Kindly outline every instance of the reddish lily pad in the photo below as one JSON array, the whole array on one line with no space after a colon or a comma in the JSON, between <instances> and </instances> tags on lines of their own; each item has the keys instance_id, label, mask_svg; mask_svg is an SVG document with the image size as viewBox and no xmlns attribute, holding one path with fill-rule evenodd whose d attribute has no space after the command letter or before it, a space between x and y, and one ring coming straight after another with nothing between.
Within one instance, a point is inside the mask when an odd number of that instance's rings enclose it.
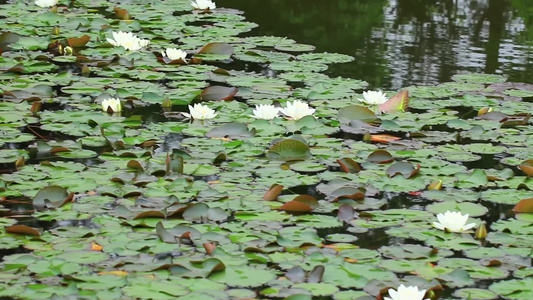
<instances>
[{"instance_id":1,"label":"reddish lily pad","mask_svg":"<svg viewBox=\"0 0 533 300\"><path fill-rule=\"evenodd\" d=\"M533 159L529 159L522 162L518 167L521 170L529 177L533 177Z\"/></svg>"},{"instance_id":2,"label":"reddish lily pad","mask_svg":"<svg viewBox=\"0 0 533 300\"><path fill-rule=\"evenodd\" d=\"M402 90L390 98L384 103L379 105L378 108L381 112L390 113L395 111L399 111L406 112L409 104L409 99L408 90Z\"/></svg>"},{"instance_id":3,"label":"reddish lily pad","mask_svg":"<svg viewBox=\"0 0 533 300\"><path fill-rule=\"evenodd\" d=\"M380 149L376 150L370 154L367 158L367 161L373 163L379 163L379 164L392 162L394 159L391 154L388 151Z\"/></svg>"},{"instance_id":4,"label":"reddish lily pad","mask_svg":"<svg viewBox=\"0 0 533 300\"><path fill-rule=\"evenodd\" d=\"M40 236L40 231L32 227L24 225L14 225L5 228L6 232L19 234L35 236Z\"/></svg>"},{"instance_id":5,"label":"reddish lily pad","mask_svg":"<svg viewBox=\"0 0 533 300\"><path fill-rule=\"evenodd\" d=\"M271 201L277 199L283 189L284 186L282 185L277 184L273 184L262 197L263 200Z\"/></svg>"},{"instance_id":6,"label":"reddish lily pad","mask_svg":"<svg viewBox=\"0 0 533 300\"><path fill-rule=\"evenodd\" d=\"M527 198L519 201L513 208L513 212L518 213L533 213L533 198Z\"/></svg>"},{"instance_id":7,"label":"reddish lily pad","mask_svg":"<svg viewBox=\"0 0 533 300\"><path fill-rule=\"evenodd\" d=\"M203 89L201 93L196 97L200 100L205 101L209 101L228 100L232 99L234 95L238 92L238 89L234 87L218 86L210 86L204 89Z\"/></svg>"},{"instance_id":8,"label":"reddish lily pad","mask_svg":"<svg viewBox=\"0 0 533 300\"><path fill-rule=\"evenodd\" d=\"M83 47L90 41L90 36L85 34L85 35L82 36L78 38L79 37L71 37L66 39L69 46L74 48Z\"/></svg>"},{"instance_id":9,"label":"reddish lily pad","mask_svg":"<svg viewBox=\"0 0 533 300\"><path fill-rule=\"evenodd\" d=\"M342 158L337 160L337 162L340 166L343 171L347 173L357 173L361 171L361 168L359 164L352 159L348 157L344 158Z\"/></svg>"}]
</instances>

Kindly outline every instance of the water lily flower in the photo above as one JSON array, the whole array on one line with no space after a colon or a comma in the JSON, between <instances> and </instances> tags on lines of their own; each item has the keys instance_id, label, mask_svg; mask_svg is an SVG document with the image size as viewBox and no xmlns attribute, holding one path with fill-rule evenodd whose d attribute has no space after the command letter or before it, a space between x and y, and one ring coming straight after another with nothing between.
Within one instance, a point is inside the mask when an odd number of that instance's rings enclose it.
<instances>
[{"instance_id":1,"label":"water lily flower","mask_svg":"<svg viewBox=\"0 0 533 300\"><path fill-rule=\"evenodd\" d=\"M38 6L43 8L55 6L58 2L58 0L36 0L35 3Z\"/></svg>"},{"instance_id":2,"label":"water lily flower","mask_svg":"<svg viewBox=\"0 0 533 300\"><path fill-rule=\"evenodd\" d=\"M194 9L203 10L208 10L215 9L216 7L215 3L213 1L209 0L193 0L192 2L191 0L191 5Z\"/></svg>"},{"instance_id":3,"label":"water lily flower","mask_svg":"<svg viewBox=\"0 0 533 300\"><path fill-rule=\"evenodd\" d=\"M308 104L308 103L302 101L296 100L291 103L287 101L287 107L285 108L281 108L280 111L286 116L294 120L298 120L306 116L311 115L315 112L315 109L310 108Z\"/></svg>"},{"instance_id":4,"label":"water lily flower","mask_svg":"<svg viewBox=\"0 0 533 300\"><path fill-rule=\"evenodd\" d=\"M463 215L459 212L451 212L448 210L443 214L441 213L437 214L438 222L433 222L433 226L438 229L443 230L447 230L451 232L456 232L460 233L461 232L466 231L472 228L477 224L472 223L465 225L469 216L468 214Z\"/></svg>"},{"instance_id":5,"label":"water lily flower","mask_svg":"<svg viewBox=\"0 0 533 300\"><path fill-rule=\"evenodd\" d=\"M278 115L280 108L277 107L273 105L261 104L260 105L256 105L256 107L253 111L254 115L251 117L254 117L258 119L271 120L275 118Z\"/></svg>"},{"instance_id":6,"label":"water lily flower","mask_svg":"<svg viewBox=\"0 0 533 300\"><path fill-rule=\"evenodd\" d=\"M181 60L185 61L187 54L186 52L180 49L172 48L167 48L167 49L163 51L163 49L161 52L162 56L167 57L171 60L177 60L181 59Z\"/></svg>"},{"instance_id":7,"label":"water lily flower","mask_svg":"<svg viewBox=\"0 0 533 300\"><path fill-rule=\"evenodd\" d=\"M214 110L206 106L198 103L193 106L189 105L188 107L189 107L190 114L188 113L182 113L187 117L191 118L198 120L212 119L213 118L217 115Z\"/></svg>"},{"instance_id":8,"label":"water lily flower","mask_svg":"<svg viewBox=\"0 0 533 300\"><path fill-rule=\"evenodd\" d=\"M101 106L102 104L102 110L106 112L110 111L108 110L110 109L114 112L120 112L122 109L121 101L117 98L110 98L102 101Z\"/></svg>"},{"instance_id":9,"label":"water lily flower","mask_svg":"<svg viewBox=\"0 0 533 300\"><path fill-rule=\"evenodd\" d=\"M367 92L363 92L363 95L364 99L362 99L358 98L358 100L367 104L376 105L382 104L383 103L387 101L388 99L385 94L381 91L365 91Z\"/></svg>"},{"instance_id":10,"label":"water lily flower","mask_svg":"<svg viewBox=\"0 0 533 300\"><path fill-rule=\"evenodd\" d=\"M406 286L402 284L396 289L398 290L390 289L388 291L390 297L384 297L384 300L423 300L425 293L426 293L426 290L421 290L419 291L417 286L410 286L406 287ZM431 300L428 298L424 300Z\"/></svg>"},{"instance_id":11,"label":"water lily flower","mask_svg":"<svg viewBox=\"0 0 533 300\"><path fill-rule=\"evenodd\" d=\"M126 50L135 51L140 50L140 49L149 45L151 41L144 39L139 38L131 32L124 32L120 31L118 32L113 32L113 39L107 38L107 41L111 44L116 47L123 46Z\"/></svg>"}]
</instances>

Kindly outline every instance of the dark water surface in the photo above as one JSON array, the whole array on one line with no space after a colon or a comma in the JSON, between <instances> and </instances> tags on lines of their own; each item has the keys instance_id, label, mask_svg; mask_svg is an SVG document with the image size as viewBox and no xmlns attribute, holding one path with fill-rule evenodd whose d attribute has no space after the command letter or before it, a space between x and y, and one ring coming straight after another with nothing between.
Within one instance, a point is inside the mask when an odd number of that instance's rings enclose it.
<instances>
[{"instance_id":1,"label":"dark water surface","mask_svg":"<svg viewBox=\"0 0 533 300\"><path fill-rule=\"evenodd\" d=\"M217 0L217 6L243 10L248 21L256 22L260 25L249 34L285 36L301 43L311 44L317 47L316 51L348 54L357 58L352 63L330 66L329 75L350 77L367 81L374 87L395 89L411 85L427 85L449 81L454 74L469 72L504 74L512 81L533 83L533 0L262 0Z\"/></svg>"}]
</instances>

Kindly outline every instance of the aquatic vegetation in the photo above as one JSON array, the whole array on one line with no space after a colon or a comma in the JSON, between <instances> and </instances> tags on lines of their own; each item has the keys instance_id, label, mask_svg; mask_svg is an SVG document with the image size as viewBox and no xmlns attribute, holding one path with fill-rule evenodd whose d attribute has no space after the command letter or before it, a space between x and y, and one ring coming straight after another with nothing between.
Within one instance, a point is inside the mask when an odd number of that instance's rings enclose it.
<instances>
[{"instance_id":1,"label":"aquatic vegetation","mask_svg":"<svg viewBox=\"0 0 533 300\"><path fill-rule=\"evenodd\" d=\"M106 40L111 44L116 47L123 46L126 50L133 51L137 51L149 45L150 41L145 39L141 39L131 32L125 32L119 31L117 32L112 32L113 38L107 38Z\"/></svg>"},{"instance_id":2,"label":"aquatic vegetation","mask_svg":"<svg viewBox=\"0 0 533 300\"><path fill-rule=\"evenodd\" d=\"M255 109L253 109L253 117L258 119L271 120L278 116L278 114L280 110L281 109L273 105L265 104L259 104L261 105L256 105Z\"/></svg>"},{"instance_id":3,"label":"aquatic vegetation","mask_svg":"<svg viewBox=\"0 0 533 300\"><path fill-rule=\"evenodd\" d=\"M114 98L108 98L110 99L106 99L102 100L101 107L102 105L102 110L108 112L118 112L122 111L122 105L120 99Z\"/></svg>"},{"instance_id":4,"label":"aquatic vegetation","mask_svg":"<svg viewBox=\"0 0 533 300\"><path fill-rule=\"evenodd\" d=\"M396 289L389 289L388 292L390 297L386 297L383 299L388 300L427 300L430 298L424 299L424 298L426 291L427 290L421 290L419 291L417 286L406 286L402 284L395 290Z\"/></svg>"},{"instance_id":5,"label":"aquatic vegetation","mask_svg":"<svg viewBox=\"0 0 533 300\"><path fill-rule=\"evenodd\" d=\"M438 222L434 222L432 223L435 228L446 231L455 232L462 232L467 231L477 225L474 223L466 224L469 216L468 214L463 215L461 212L452 211L446 211L445 213L441 213L437 214Z\"/></svg>"},{"instance_id":6,"label":"aquatic vegetation","mask_svg":"<svg viewBox=\"0 0 533 300\"><path fill-rule=\"evenodd\" d=\"M357 99L360 101L364 103L372 105L376 105L384 103L388 100L388 97L381 91L366 91L364 92L363 93L363 99L359 98Z\"/></svg>"},{"instance_id":7,"label":"aquatic vegetation","mask_svg":"<svg viewBox=\"0 0 533 300\"><path fill-rule=\"evenodd\" d=\"M190 113L182 113L187 117L192 118L198 120L212 119L213 118L217 115L215 111L207 106L197 103L192 106L190 105L188 106Z\"/></svg>"},{"instance_id":8,"label":"aquatic vegetation","mask_svg":"<svg viewBox=\"0 0 533 300\"><path fill-rule=\"evenodd\" d=\"M413 290L418 298L491 298L528 299L531 285L532 145L530 85L509 82L501 75L460 73L453 81L432 86L413 86L385 93L393 96L378 106L357 100L369 84L359 79L326 76L323 72L330 64L350 62L353 58L344 54L313 52L315 47L282 37L255 36L247 32L257 26L236 10L191 11L189 0L155 1L149 6L140 3L77 1L46 12L21 2L1 4L0 19L6 29L0 33L0 203L1 297L34 298L248 299L273 298L393 299ZM102 42L115 31L131 36L131 46L144 49L132 32L149 39L154 51L133 51ZM167 50L177 46L187 54L187 62L174 63ZM475 234L465 219L480 225ZM494 108L478 114L483 107ZM484 283L489 289L475 288Z\"/></svg>"},{"instance_id":9,"label":"aquatic vegetation","mask_svg":"<svg viewBox=\"0 0 533 300\"><path fill-rule=\"evenodd\" d=\"M313 115L313 114L316 110L312 108L308 105L308 103L298 100L294 100L293 102L287 102L285 107L280 108L280 112L289 118L293 120L298 120L306 116L308 116Z\"/></svg>"},{"instance_id":10,"label":"aquatic vegetation","mask_svg":"<svg viewBox=\"0 0 533 300\"><path fill-rule=\"evenodd\" d=\"M43 8L55 6L58 2L58 0L36 0L35 3L38 6Z\"/></svg>"},{"instance_id":11,"label":"aquatic vegetation","mask_svg":"<svg viewBox=\"0 0 533 300\"><path fill-rule=\"evenodd\" d=\"M166 48L166 49L161 51L162 56L166 57L171 60L177 60L181 59L181 60L185 61L187 54L186 52L180 49L174 48Z\"/></svg>"},{"instance_id":12,"label":"aquatic vegetation","mask_svg":"<svg viewBox=\"0 0 533 300\"><path fill-rule=\"evenodd\" d=\"M191 5L194 9L203 10L208 10L215 9L216 7L215 3L213 1L209 0L193 0L191 1Z\"/></svg>"}]
</instances>

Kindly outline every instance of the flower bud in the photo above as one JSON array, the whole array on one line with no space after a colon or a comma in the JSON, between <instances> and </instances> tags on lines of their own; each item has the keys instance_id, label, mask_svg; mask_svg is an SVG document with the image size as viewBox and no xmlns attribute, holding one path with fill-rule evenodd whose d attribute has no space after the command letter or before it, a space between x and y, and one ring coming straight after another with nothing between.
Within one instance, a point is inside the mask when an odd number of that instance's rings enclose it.
<instances>
[{"instance_id":1,"label":"flower bud","mask_svg":"<svg viewBox=\"0 0 533 300\"><path fill-rule=\"evenodd\" d=\"M484 223L483 223L476 229L475 234L475 239L485 239L487 235L487 230Z\"/></svg>"}]
</instances>

